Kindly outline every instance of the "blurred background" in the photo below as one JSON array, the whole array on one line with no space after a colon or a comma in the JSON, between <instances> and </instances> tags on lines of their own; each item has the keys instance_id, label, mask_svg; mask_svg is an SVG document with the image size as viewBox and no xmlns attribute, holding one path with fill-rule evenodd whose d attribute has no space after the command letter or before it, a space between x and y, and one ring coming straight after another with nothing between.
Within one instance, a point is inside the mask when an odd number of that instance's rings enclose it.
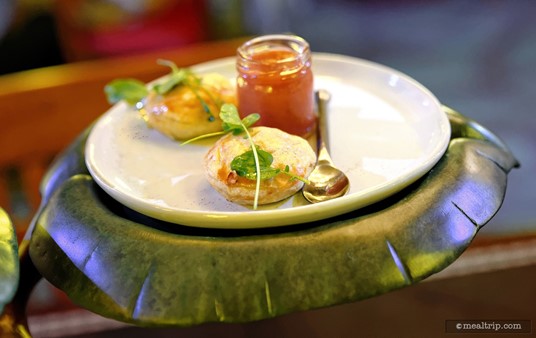
<instances>
[{"instance_id":1,"label":"blurred background","mask_svg":"<svg viewBox=\"0 0 536 338\"><path fill-rule=\"evenodd\" d=\"M498 213L481 231L482 236L506 236L536 232L536 146L534 107L533 101L536 94L536 1L464 0L401 1L373 0L59 0L0 0L0 76L32 69L174 48L209 41L273 33L289 32L305 37L314 51L345 54L381 63L404 72L427 87L445 104L482 124L503 139L521 163L521 168L511 171L504 205ZM35 312L44 303L53 301L47 292L36 293Z\"/></svg>"}]
</instances>

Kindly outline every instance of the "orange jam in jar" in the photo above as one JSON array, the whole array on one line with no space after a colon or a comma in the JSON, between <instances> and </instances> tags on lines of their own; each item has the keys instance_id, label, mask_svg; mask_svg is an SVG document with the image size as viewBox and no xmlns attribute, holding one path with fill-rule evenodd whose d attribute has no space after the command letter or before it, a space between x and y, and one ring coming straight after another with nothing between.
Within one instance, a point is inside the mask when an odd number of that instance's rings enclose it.
<instances>
[{"instance_id":1,"label":"orange jam in jar","mask_svg":"<svg viewBox=\"0 0 536 338\"><path fill-rule=\"evenodd\" d=\"M314 128L316 120L314 109L313 76L311 68L311 53L308 43L302 38L291 35L267 35L252 39L242 45L237 51L237 90L238 108L242 117L254 113L259 113L261 117L257 125L262 125L277 128L292 134L304 137L309 136Z\"/></svg>"}]
</instances>

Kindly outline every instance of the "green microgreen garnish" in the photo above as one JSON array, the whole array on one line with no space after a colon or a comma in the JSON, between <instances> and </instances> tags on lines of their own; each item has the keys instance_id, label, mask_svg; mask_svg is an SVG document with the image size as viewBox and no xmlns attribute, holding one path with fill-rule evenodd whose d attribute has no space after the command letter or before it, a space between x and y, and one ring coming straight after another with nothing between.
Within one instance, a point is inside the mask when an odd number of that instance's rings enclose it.
<instances>
[{"instance_id":1,"label":"green microgreen garnish","mask_svg":"<svg viewBox=\"0 0 536 338\"><path fill-rule=\"evenodd\" d=\"M135 79L116 79L107 84L104 89L105 93L110 104L114 104L124 99L129 105L138 105L152 90L160 95L164 95L168 93L174 88L178 86L185 86L189 87L200 102L205 112L209 115L208 120L213 122L215 118L211 111L209 106L205 100L198 94L201 90L214 103L218 106L221 106L221 101L214 98L206 89L201 86L201 79L195 75L192 71L186 68L179 68L172 61L160 59L156 62L161 65L170 67L171 71L169 75L159 82L158 82L148 89L144 83Z\"/></svg>"},{"instance_id":2,"label":"green microgreen garnish","mask_svg":"<svg viewBox=\"0 0 536 338\"><path fill-rule=\"evenodd\" d=\"M255 113L256 114L251 114L241 119L240 118L238 111L235 105L231 104L224 104L221 108L220 115L221 120L222 118L222 127L224 132L231 132L235 135L239 135L243 131L247 132L247 128L248 128L260 119L260 115Z\"/></svg>"},{"instance_id":3,"label":"green microgreen garnish","mask_svg":"<svg viewBox=\"0 0 536 338\"><path fill-rule=\"evenodd\" d=\"M231 162L231 170L235 171L239 176L256 181L256 186L254 200L253 209L257 209L260 190L260 184L261 180L273 178L281 173L288 175L292 180L297 179L308 184L308 182L305 178L292 174L288 165L283 170L272 167L273 159L272 154L259 148L253 141L248 129L252 125L259 120L260 114L251 114L241 119L235 105L231 104L222 104L219 116L222 121L222 127L223 131L202 135L186 141L182 143L182 145L206 138L231 133L234 135L245 133L250 145L251 150L247 151L242 154L235 157Z\"/></svg>"},{"instance_id":4,"label":"green microgreen garnish","mask_svg":"<svg viewBox=\"0 0 536 338\"><path fill-rule=\"evenodd\" d=\"M257 210L260 187L261 175L260 162L257 149L248 130L249 127L259 120L260 116L259 114L251 114L242 119L241 120L236 106L232 104L223 104L220 109L220 118L222 121L222 131L203 135L187 141L181 144L186 144L203 138L230 133L234 135L238 135L244 132L248 138L252 151L253 163L254 170L256 174L256 187L253 208Z\"/></svg>"},{"instance_id":5,"label":"green microgreen garnish","mask_svg":"<svg viewBox=\"0 0 536 338\"><path fill-rule=\"evenodd\" d=\"M197 80L194 74L188 69L182 68L178 68L174 62L168 60L158 59L157 62L160 65L167 66L171 68L171 73L161 82L154 85L152 89L156 91L157 94L163 95L167 93L177 86L180 85L186 84L192 76L196 80Z\"/></svg>"},{"instance_id":6,"label":"green microgreen garnish","mask_svg":"<svg viewBox=\"0 0 536 338\"><path fill-rule=\"evenodd\" d=\"M241 119L240 118L238 111L235 105L231 104L223 104L220 109L219 117L222 121L222 131L201 135L183 142L182 145L190 143L203 139L216 136L220 136L231 132L235 135L238 135L246 130L260 119L260 114L251 114Z\"/></svg>"},{"instance_id":7,"label":"green microgreen garnish","mask_svg":"<svg viewBox=\"0 0 536 338\"><path fill-rule=\"evenodd\" d=\"M110 104L114 104L124 99L129 105L134 105L142 100L149 94L149 91L144 83L138 80L134 79L116 79L107 84L104 89L107 99Z\"/></svg>"},{"instance_id":8,"label":"green microgreen garnish","mask_svg":"<svg viewBox=\"0 0 536 338\"><path fill-rule=\"evenodd\" d=\"M272 167L270 166L273 162L273 158L272 154L257 147L257 151L259 162L261 180L270 179L281 173L288 175L291 180L299 180L305 183L309 182L302 177L290 173L290 167L287 165L284 170ZM238 175L252 180L256 179L257 175L255 168L254 158L252 149L234 158L231 163L231 170L234 170Z\"/></svg>"}]
</instances>

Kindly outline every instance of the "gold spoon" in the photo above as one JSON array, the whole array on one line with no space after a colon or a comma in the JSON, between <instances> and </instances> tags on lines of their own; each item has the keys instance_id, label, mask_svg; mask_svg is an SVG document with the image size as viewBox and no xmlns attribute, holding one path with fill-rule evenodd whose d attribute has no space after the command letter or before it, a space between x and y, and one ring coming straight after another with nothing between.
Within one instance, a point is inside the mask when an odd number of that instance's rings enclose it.
<instances>
[{"instance_id":1,"label":"gold spoon","mask_svg":"<svg viewBox=\"0 0 536 338\"><path fill-rule=\"evenodd\" d=\"M349 181L346 175L340 170L335 167L328 152L328 136L327 119L326 115L327 111L327 105L331 97L328 91L321 89L315 93L315 98L317 102L318 112L318 130L317 134L318 158L316 166L308 178L309 183L304 185L303 190L303 195L309 202L314 203L325 201L342 196L349 190Z\"/></svg>"}]
</instances>

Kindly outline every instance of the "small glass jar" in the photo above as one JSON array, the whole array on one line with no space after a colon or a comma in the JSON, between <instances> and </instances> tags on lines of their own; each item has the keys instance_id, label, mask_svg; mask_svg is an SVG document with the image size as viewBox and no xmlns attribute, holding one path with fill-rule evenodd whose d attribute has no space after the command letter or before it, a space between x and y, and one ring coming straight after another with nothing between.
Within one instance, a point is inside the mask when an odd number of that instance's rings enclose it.
<instances>
[{"instance_id":1,"label":"small glass jar","mask_svg":"<svg viewBox=\"0 0 536 338\"><path fill-rule=\"evenodd\" d=\"M248 41L237 49L237 90L238 108L242 117L254 113L259 113L261 117L256 125L260 125L277 128L292 134L304 137L309 136L314 129L316 121L314 110L313 75L311 68L311 53L308 43L302 38L292 35L265 35Z\"/></svg>"}]
</instances>

